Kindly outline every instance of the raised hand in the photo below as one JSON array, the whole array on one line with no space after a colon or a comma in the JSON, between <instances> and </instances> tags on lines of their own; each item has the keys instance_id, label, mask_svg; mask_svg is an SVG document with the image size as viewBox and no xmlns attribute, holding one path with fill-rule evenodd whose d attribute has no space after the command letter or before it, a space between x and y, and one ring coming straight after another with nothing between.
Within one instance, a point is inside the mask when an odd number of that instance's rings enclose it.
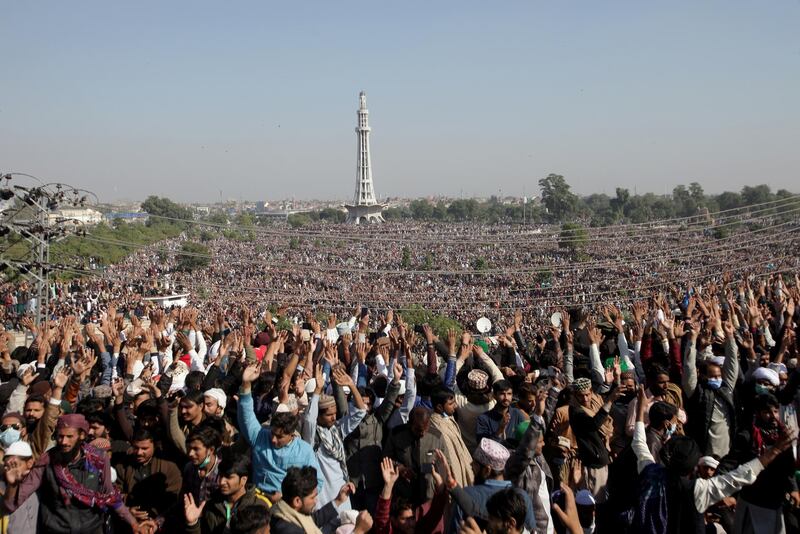
<instances>
[{"instance_id":1,"label":"raised hand","mask_svg":"<svg viewBox=\"0 0 800 534\"><path fill-rule=\"evenodd\" d=\"M332 368L332 377L338 386L342 387L346 386L352 389L355 387L351 377L340 367Z\"/></svg>"},{"instance_id":2,"label":"raised hand","mask_svg":"<svg viewBox=\"0 0 800 534\"><path fill-rule=\"evenodd\" d=\"M188 337L183 332L179 331L176 334L176 340L179 344L184 352L187 353L191 351L193 347Z\"/></svg>"},{"instance_id":3,"label":"raised hand","mask_svg":"<svg viewBox=\"0 0 800 534\"><path fill-rule=\"evenodd\" d=\"M21 383L25 386L30 385L39 375L39 373L34 373L35 369L34 366L30 366L24 372L21 379Z\"/></svg>"},{"instance_id":4,"label":"raised hand","mask_svg":"<svg viewBox=\"0 0 800 534\"><path fill-rule=\"evenodd\" d=\"M603 338L602 331L592 322L587 329L589 338L591 344L599 346L602 342Z\"/></svg>"},{"instance_id":5,"label":"raised hand","mask_svg":"<svg viewBox=\"0 0 800 534\"><path fill-rule=\"evenodd\" d=\"M572 533L579 532L583 532L583 528L581 525L576 506L574 493L566 484L562 483L561 490L564 495L564 509L558 504L553 504L553 510L560 521L566 528L566 531Z\"/></svg>"},{"instance_id":6,"label":"raised hand","mask_svg":"<svg viewBox=\"0 0 800 534\"><path fill-rule=\"evenodd\" d=\"M400 382L403 372L403 368L401 364L397 358L393 362L393 382Z\"/></svg>"},{"instance_id":7,"label":"raised hand","mask_svg":"<svg viewBox=\"0 0 800 534\"><path fill-rule=\"evenodd\" d=\"M192 494L188 493L184 495L184 512L187 525L194 525L200 518L207 501L201 502L199 506L196 505Z\"/></svg>"},{"instance_id":8,"label":"raised hand","mask_svg":"<svg viewBox=\"0 0 800 534\"><path fill-rule=\"evenodd\" d=\"M315 368L315 372L314 376L315 382L315 393L318 397L322 393L325 384L325 380L323 370L323 366L319 363Z\"/></svg>"},{"instance_id":9,"label":"raised hand","mask_svg":"<svg viewBox=\"0 0 800 534\"><path fill-rule=\"evenodd\" d=\"M53 378L54 386L57 388L63 389L67 384L69 380L72 375L72 371L64 365L56 373Z\"/></svg>"},{"instance_id":10,"label":"raised hand","mask_svg":"<svg viewBox=\"0 0 800 534\"><path fill-rule=\"evenodd\" d=\"M448 329L447 334L447 342L450 354L453 355L456 353L456 345L457 337L455 329Z\"/></svg>"},{"instance_id":11,"label":"raised hand","mask_svg":"<svg viewBox=\"0 0 800 534\"><path fill-rule=\"evenodd\" d=\"M382 459L381 466L381 472L386 486L391 487L396 483L400 476L399 471L395 466L393 460L387 457Z\"/></svg>"},{"instance_id":12,"label":"raised hand","mask_svg":"<svg viewBox=\"0 0 800 534\"><path fill-rule=\"evenodd\" d=\"M255 362L244 369L242 376L242 383L252 383L260 377L261 371L261 366L260 362Z\"/></svg>"}]
</instances>

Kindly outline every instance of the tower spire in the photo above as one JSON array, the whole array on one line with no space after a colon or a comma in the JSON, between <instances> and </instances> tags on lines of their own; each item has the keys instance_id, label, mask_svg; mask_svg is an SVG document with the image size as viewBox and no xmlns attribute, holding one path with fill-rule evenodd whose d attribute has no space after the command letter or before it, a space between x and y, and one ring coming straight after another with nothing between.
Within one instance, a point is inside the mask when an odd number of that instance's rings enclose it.
<instances>
[{"instance_id":1,"label":"tower spire","mask_svg":"<svg viewBox=\"0 0 800 534\"><path fill-rule=\"evenodd\" d=\"M347 221L357 224L365 222L384 222L381 212L384 206L377 203L375 196L372 175L369 138L371 130L368 123L368 113L365 91L360 91L359 96L359 107L357 111L357 125L355 129L357 136L357 153L356 186L352 205L347 205L348 215Z\"/></svg>"}]
</instances>

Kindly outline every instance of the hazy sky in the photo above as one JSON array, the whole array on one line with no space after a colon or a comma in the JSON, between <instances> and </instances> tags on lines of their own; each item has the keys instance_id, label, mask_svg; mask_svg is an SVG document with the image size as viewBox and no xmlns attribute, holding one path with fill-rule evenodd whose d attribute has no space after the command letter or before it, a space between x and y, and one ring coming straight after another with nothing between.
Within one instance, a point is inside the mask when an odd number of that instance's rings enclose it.
<instances>
[{"instance_id":1,"label":"hazy sky","mask_svg":"<svg viewBox=\"0 0 800 534\"><path fill-rule=\"evenodd\" d=\"M696 180L712 193L758 183L800 192L800 1L547 2L429 1L375 2L325 1L269 2L265 1L7 2L2 2L0 62L0 171L19 171L92 189L104 200L164 195L183 201L209 201L224 198L350 198L355 183L355 128L358 91L368 92L375 185L379 196L523 194L538 191L537 180L552 171L564 175L578 193L609 192L616 186L658 192Z\"/></svg>"}]
</instances>

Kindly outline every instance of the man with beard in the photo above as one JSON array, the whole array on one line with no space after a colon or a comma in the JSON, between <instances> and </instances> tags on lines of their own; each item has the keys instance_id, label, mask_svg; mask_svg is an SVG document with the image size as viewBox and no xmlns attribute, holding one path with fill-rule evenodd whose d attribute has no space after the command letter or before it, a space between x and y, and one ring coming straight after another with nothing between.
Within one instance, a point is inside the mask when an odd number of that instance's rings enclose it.
<instances>
[{"instance_id":1,"label":"man with beard","mask_svg":"<svg viewBox=\"0 0 800 534\"><path fill-rule=\"evenodd\" d=\"M69 380L70 375L66 367L62 367L53 377L54 386L48 401L43 395L31 395L26 400L23 413L25 420L25 426L20 428L20 438L30 444L35 458L39 457L50 445L51 437L56 426L56 421L61 413L61 406L63 389ZM5 425L10 413L3 417L3 425Z\"/></svg>"},{"instance_id":2,"label":"man with beard","mask_svg":"<svg viewBox=\"0 0 800 534\"><path fill-rule=\"evenodd\" d=\"M130 452L121 464L116 465L118 480L127 505L137 520L155 519L158 525L163 525L167 512L176 504L182 484L181 472L174 463L155 456L155 439L147 429L136 429L130 443Z\"/></svg>"},{"instance_id":3,"label":"man with beard","mask_svg":"<svg viewBox=\"0 0 800 534\"><path fill-rule=\"evenodd\" d=\"M488 411L478 417L476 425L476 436L479 441L486 437L502 443L514 435L515 429L523 422L528 420L528 416L521 410L512 406L513 398L513 391L511 383L505 379L493 383L492 389L495 405Z\"/></svg>"},{"instance_id":4,"label":"man with beard","mask_svg":"<svg viewBox=\"0 0 800 534\"><path fill-rule=\"evenodd\" d=\"M471 455L462 437L460 429L454 417L457 406L455 399L455 394L451 391L442 387L434 391L430 396L434 411L430 419L431 427L438 431L441 435L444 446L443 452L448 459L455 479L460 486L470 486L473 482L473 474L469 461Z\"/></svg>"},{"instance_id":5,"label":"man with beard","mask_svg":"<svg viewBox=\"0 0 800 534\"><path fill-rule=\"evenodd\" d=\"M783 506L787 493L792 506L800 506L800 495L795 477L795 461L793 451L789 448L776 457L774 461L761 472L753 484L742 489L740 493L736 508L735 532L748 534L757 532L768 534L785 532L783 516ZM757 397L754 402L755 415L751 426L740 431L735 437L730 453L720 462L719 471L726 472L761 455L768 449L785 440L788 434L785 427L779 420L780 403L774 395L767 393Z\"/></svg>"},{"instance_id":6,"label":"man with beard","mask_svg":"<svg viewBox=\"0 0 800 534\"><path fill-rule=\"evenodd\" d=\"M122 520L129 524L135 533L153 533L156 525L151 522L138 523L125 505L120 494L112 484L108 456L84 442L90 428L82 414L70 414L59 417L56 428L57 444L55 448L41 455L32 470L21 481L13 477L7 479L6 508L13 512L27 500L34 492L38 492L40 503L40 522L47 527L47 532L55 534L103 534L106 514L111 510Z\"/></svg>"},{"instance_id":7,"label":"man with beard","mask_svg":"<svg viewBox=\"0 0 800 534\"><path fill-rule=\"evenodd\" d=\"M12 514L6 514L3 505L6 495L0 496L0 520L6 527L5 532L12 534L27 532L36 532L39 507L38 496L34 493L18 508ZM35 461L30 445L23 441L17 441L6 450L3 462L5 480L17 481L25 477L33 467ZM2 489L4 495L6 488L5 484Z\"/></svg>"},{"instance_id":8,"label":"man with beard","mask_svg":"<svg viewBox=\"0 0 800 534\"><path fill-rule=\"evenodd\" d=\"M343 487L335 499L320 508L317 506L318 490L318 483L316 469L310 466L300 467L289 467L281 484L282 498L274 504L271 510L271 533L276 534L322 534L321 526L330 524L336 521L338 515L337 510L348 498L348 487ZM372 518L368 512L363 511L358 514L353 534L366 534L372 528Z\"/></svg>"}]
</instances>

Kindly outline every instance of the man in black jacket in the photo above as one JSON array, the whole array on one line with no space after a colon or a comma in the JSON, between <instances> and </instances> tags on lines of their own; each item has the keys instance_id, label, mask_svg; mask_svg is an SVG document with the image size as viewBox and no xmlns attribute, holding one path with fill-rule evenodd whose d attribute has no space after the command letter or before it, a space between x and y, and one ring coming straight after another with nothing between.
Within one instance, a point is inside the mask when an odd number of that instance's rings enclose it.
<instances>
[{"instance_id":1,"label":"man in black jacket","mask_svg":"<svg viewBox=\"0 0 800 534\"><path fill-rule=\"evenodd\" d=\"M570 406L569 415L570 424L578 445L578 456L583 466L583 479L581 487L590 491L598 503L605 503L607 496L608 465L611 461L605 438L601 432L601 428L608 417L613 403L625 393L626 389L622 387L616 387L610 391L603 404L596 413L591 414L582 400L591 395L591 381L586 378L578 378L573 384L578 402Z\"/></svg>"}]
</instances>

